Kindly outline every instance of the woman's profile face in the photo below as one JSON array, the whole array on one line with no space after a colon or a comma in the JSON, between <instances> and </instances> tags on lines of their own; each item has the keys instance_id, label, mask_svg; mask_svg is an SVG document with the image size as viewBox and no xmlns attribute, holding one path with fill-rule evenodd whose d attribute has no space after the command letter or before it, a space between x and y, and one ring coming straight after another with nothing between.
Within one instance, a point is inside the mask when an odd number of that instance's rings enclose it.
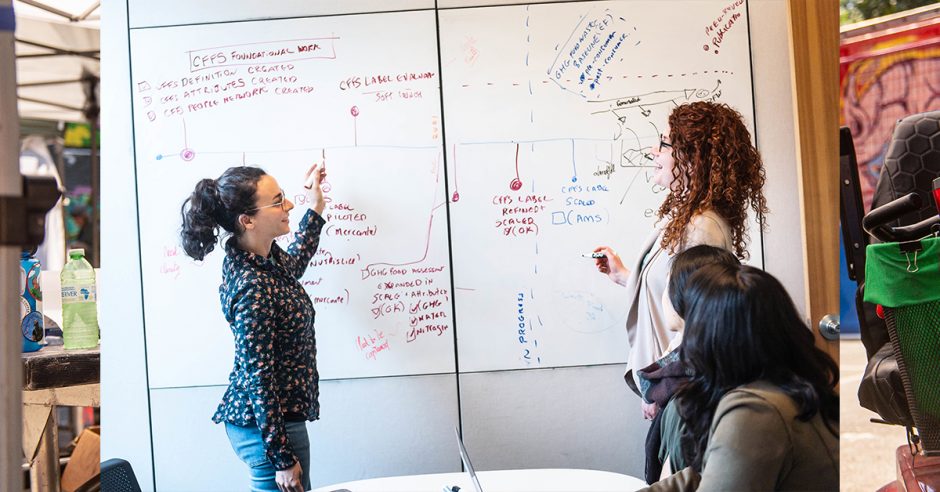
<instances>
[{"instance_id":1,"label":"woman's profile face","mask_svg":"<svg viewBox=\"0 0 940 492\"><path fill-rule=\"evenodd\" d=\"M256 231L261 234L273 238L286 234L290 232L289 217L289 211L295 206L285 195L275 178L269 175L263 175L258 181L257 185L255 206L258 211L251 217Z\"/></svg>"},{"instance_id":2,"label":"woman's profile face","mask_svg":"<svg viewBox=\"0 0 940 492\"><path fill-rule=\"evenodd\" d=\"M674 178L672 173L675 166L675 159L673 159L670 134L670 128L667 126L661 138L661 142L659 142L650 150L653 157L653 163L655 167L653 181L664 188L671 189Z\"/></svg>"}]
</instances>

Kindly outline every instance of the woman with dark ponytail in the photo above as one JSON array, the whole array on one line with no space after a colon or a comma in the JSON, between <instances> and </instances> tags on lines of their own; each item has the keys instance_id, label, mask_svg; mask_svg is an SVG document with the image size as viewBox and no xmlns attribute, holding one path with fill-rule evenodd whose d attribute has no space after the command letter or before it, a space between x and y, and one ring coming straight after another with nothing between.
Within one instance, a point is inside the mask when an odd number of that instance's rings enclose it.
<instances>
[{"instance_id":1,"label":"woman with dark ponytail","mask_svg":"<svg viewBox=\"0 0 940 492\"><path fill-rule=\"evenodd\" d=\"M202 179L182 207L182 244L186 254L199 261L214 250L221 233L227 236L220 294L222 309L235 337L235 358L229 386L213 418L216 423L225 423L226 432L237 455L250 467L251 491L301 492L310 488L309 467L310 453L306 422L319 419L318 384L313 304L299 281L317 248L324 221L322 214L325 204L320 184L326 175L325 168L315 164L307 171L304 184L311 207L304 215L287 251L275 244L275 238L289 233L289 212L295 207L273 177L254 167L232 167L216 180Z\"/></svg>"},{"instance_id":2,"label":"woman with dark ponytail","mask_svg":"<svg viewBox=\"0 0 940 492\"><path fill-rule=\"evenodd\" d=\"M652 491L799 490L839 490L838 430L839 398L835 390L838 380L838 366L826 353L815 347L812 332L804 323L783 286L770 274L751 266L716 263L702 267L689 278L684 295L687 313L681 357L693 369L694 377L677 392L678 411L686 425L682 438L682 450L690 466L650 487Z\"/></svg>"}]
</instances>

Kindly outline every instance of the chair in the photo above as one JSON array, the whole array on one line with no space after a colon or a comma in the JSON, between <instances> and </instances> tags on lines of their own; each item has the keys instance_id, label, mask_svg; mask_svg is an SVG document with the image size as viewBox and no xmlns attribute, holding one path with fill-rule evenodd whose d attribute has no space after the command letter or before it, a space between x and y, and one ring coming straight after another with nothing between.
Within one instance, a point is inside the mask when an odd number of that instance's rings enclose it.
<instances>
[{"instance_id":1,"label":"chair","mask_svg":"<svg viewBox=\"0 0 940 492\"><path fill-rule=\"evenodd\" d=\"M920 231L904 239L900 233L894 238L886 236L882 240L895 242L868 246L865 270L879 272L876 276L866 275L864 301L884 306L885 326L913 423L918 431L924 455L940 456L940 339L937 329L940 324L940 278L937 268L938 259L936 253L940 239L932 238L919 241L913 236L923 236L924 228L918 226L938 223L937 206L932 195L933 180L940 175L940 110L906 117L898 123L889 146L873 202L873 211L862 221L866 223L880 205L883 211L904 200L897 197L910 198L906 214L892 214L894 227L881 228L902 232L905 228ZM868 378L867 373L858 393L861 398ZM904 417L891 422L911 426ZM883 373L882 382L898 380ZM900 395L895 394L885 399L894 399ZM873 356L869 366L879 358Z\"/></svg>"},{"instance_id":2,"label":"chair","mask_svg":"<svg viewBox=\"0 0 940 492\"><path fill-rule=\"evenodd\" d=\"M130 463L122 459L114 458L101 463L101 490L109 492L142 492Z\"/></svg>"}]
</instances>

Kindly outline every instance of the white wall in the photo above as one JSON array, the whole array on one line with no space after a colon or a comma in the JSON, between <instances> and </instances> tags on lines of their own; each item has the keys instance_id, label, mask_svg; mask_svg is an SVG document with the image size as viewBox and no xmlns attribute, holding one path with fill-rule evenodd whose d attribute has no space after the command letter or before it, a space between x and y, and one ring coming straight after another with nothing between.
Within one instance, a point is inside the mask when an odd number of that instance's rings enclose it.
<instances>
[{"instance_id":1,"label":"white wall","mask_svg":"<svg viewBox=\"0 0 940 492\"><path fill-rule=\"evenodd\" d=\"M787 0L750 1L750 25L756 108L757 144L763 158L767 177L766 197L770 211L767 231L763 238L765 269L779 279L787 289L801 313L807 316L806 307L805 270L800 245L803 240L800 214L798 170L793 109L792 98L787 20Z\"/></svg>"},{"instance_id":2,"label":"white wall","mask_svg":"<svg viewBox=\"0 0 940 492\"><path fill-rule=\"evenodd\" d=\"M102 395L101 418L103 425L101 459L121 458L130 462L144 490L153 490L153 477L150 418L151 414L147 378L142 309L134 160L130 102L131 98L128 48L127 3L111 1L102 6L101 46L103 59L109 60L102 65L102 133L107 135L101 154L101 274L98 278L102 291L109 294L99 300L102 357L101 361Z\"/></svg>"},{"instance_id":3,"label":"white wall","mask_svg":"<svg viewBox=\"0 0 940 492\"><path fill-rule=\"evenodd\" d=\"M457 471L460 467L450 429L461 417L467 445L479 469L526 467L578 467L602 469L643 476L643 446L647 425L639 416L637 401L621 382L622 364L589 367L460 374L458 395L455 375L363 379L323 382L323 420L310 424L314 486L376 476ZM110 296L101 300L104 445L101 458L122 457L131 461L145 490L208 490L242 490L246 472L228 448L222 427L207 422L224 388L213 387L150 389L147 381L145 341L142 310L128 59L128 27L175 25L243 19L276 18L374 8L379 2L345 2L340 10L323 2L181 1L164 2L131 1L129 16L125 2L105 2L102 18L103 76L102 132L107 138L102 154L102 287ZM749 2L758 145L765 160L770 227L763 240L765 267L784 283L800 309L805 311L804 267L798 245L802 242L788 55L786 0L762 0ZM431 5L431 1L380 2L384 11ZM196 459L212 457L197 474Z\"/></svg>"}]
</instances>

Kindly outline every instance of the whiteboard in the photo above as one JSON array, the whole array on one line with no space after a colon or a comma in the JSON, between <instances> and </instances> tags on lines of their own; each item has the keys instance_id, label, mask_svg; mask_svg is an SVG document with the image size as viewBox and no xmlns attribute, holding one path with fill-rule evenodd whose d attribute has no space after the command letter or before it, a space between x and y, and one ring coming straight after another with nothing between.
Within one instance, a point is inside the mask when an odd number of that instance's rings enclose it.
<instances>
[{"instance_id":1,"label":"whiteboard","mask_svg":"<svg viewBox=\"0 0 940 492\"><path fill-rule=\"evenodd\" d=\"M185 258L178 243L179 207L201 177L216 177L233 164L259 165L274 176L299 207L291 214L294 228L306 207L298 179L312 162L327 162L328 225L310 269L301 280L317 307L318 366L323 379L336 379L623 363L626 359L626 292L595 271L593 261L580 256L600 244L611 245L630 263L652 229L663 190L653 184L648 154L676 103L718 99L740 110L753 131L753 105L745 2L727 1L591 2L429 10L132 29L130 41L141 264L150 386L156 388L226 384L233 357L232 336L219 308L222 249L198 263ZM752 229L751 259L760 263L760 236Z\"/></svg>"},{"instance_id":2,"label":"whiteboard","mask_svg":"<svg viewBox=\"0 0 940 492\"><path fill-rule=\"evenodd\" d=\"M665 189L653 183L649 148L657 146L670 112L679 103L717 99L741 111L753 135L753 103L745 2L670 1L565 3L445 10L441 12L442 72L450 189L458 347L461 372L625 362L629 346L624 328L628 303L626 291L596 271L593 260L581 256L599 245L611 245L629 266L653 229ZM752 225L751 261L761 262L760 235Z\"/></svg>"},{"instance_id":3,"label":"whiteboard","mask_svg":"<svg viewBox=\"0 0 940 492\"><path fill-rule=\"evenodd\" d=\"M326 225L318 251L301 281L315 303L319 370L324 379L455 372L453 343L438 72L434 12L409 12L132 30L131 47L142 273L151 387L225 384L233 359L232 337L220 309L218 294L223 253L220 247L200 263L187 259L179 246L180 206L200 178L218 176L231 165L259 165L275 178L298 207L291 213L293 229L307 208L299 179L312 162L326 162L328 169Z\"/></svg>"}]
</instances>

